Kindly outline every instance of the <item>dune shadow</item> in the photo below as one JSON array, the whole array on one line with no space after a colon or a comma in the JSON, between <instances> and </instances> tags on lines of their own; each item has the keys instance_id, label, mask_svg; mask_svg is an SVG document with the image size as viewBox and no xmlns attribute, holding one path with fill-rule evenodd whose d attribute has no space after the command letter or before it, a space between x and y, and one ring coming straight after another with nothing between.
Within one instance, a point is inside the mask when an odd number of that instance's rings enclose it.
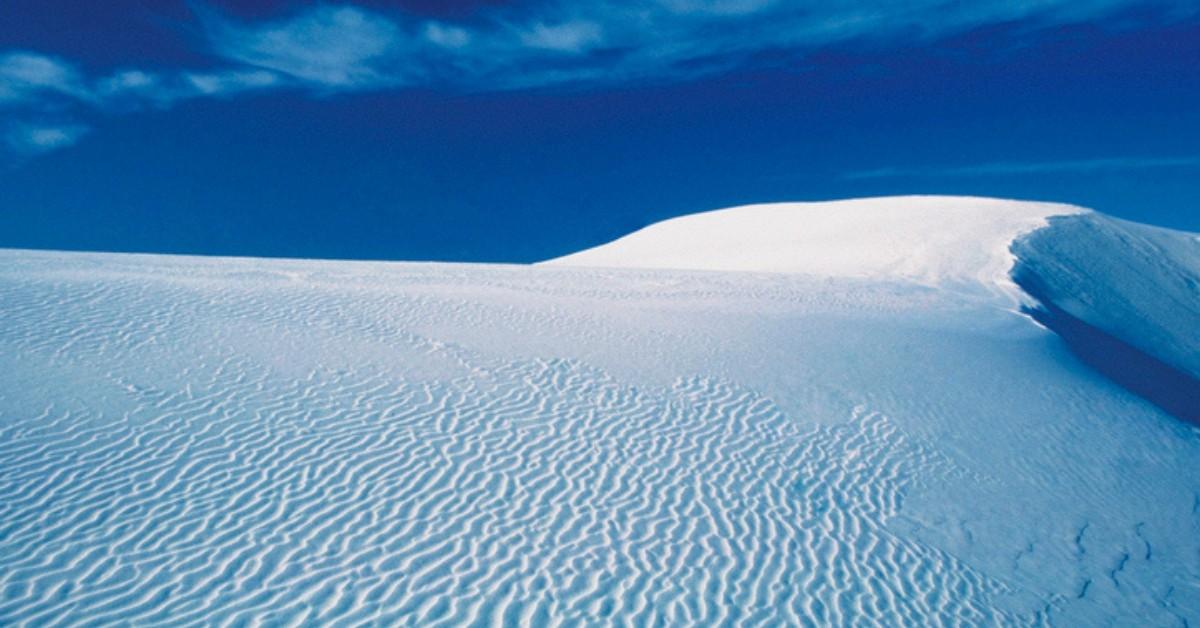
<instances>
[{"instance_id":1,"label":"dune shadow","mask_svg":"<svg viewBox=\"0 0 1200 628\"><path fill-rule=\"evenodd\" d=\"M1200 427L1200 380L1183 371L1080 319L1053 304L1040 288L1037 279L1029 274L1018 272L1014 274L1014 281L1040 304L1035 307L1023 307L1022 311L1061 337L1071 351L1084 363L1124 388L1145 399L1170 414Z\"/></svg>"}]
</instances>

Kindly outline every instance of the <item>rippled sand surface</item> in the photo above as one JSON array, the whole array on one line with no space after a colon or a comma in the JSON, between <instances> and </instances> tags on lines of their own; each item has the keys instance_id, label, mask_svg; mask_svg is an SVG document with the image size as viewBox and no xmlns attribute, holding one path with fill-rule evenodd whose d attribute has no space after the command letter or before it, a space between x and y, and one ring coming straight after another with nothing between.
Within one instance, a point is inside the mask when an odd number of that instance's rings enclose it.
<instances>
[{"instance_id":1,"label":"rippled sand surface","mask_svg":"<svg viewBox=\"0 0 1200 628\"><path fill-rule=\"evenodd\" d=\"M1196 625L1200 605L1200 434L1079 366L1050 333L981 296L906 284L728 273L247 260L3 251L0 262L0 625L546 625L550 624L793 625L1084 624L1143 620L1151 625Z\"/></svg>"}]
</instances>

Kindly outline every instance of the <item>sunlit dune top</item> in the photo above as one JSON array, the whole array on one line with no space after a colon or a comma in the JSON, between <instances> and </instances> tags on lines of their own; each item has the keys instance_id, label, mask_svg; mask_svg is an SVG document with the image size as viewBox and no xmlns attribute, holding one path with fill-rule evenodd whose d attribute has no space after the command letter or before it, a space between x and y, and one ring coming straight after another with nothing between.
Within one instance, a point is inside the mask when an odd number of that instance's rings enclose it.
<instances>
[{"instance_id":1,"label":"sunlit dune top","mask_svg":"<svg viewBox=\"0 0 1200 628\"><path fill-rule=\"evenodd\" d=\"M1006 283L1013 259L1008 247L1017 236L1045 225L1047 217L1088 211L1078 207L1062 204L969 197L931 196L903 196L809 203L783 203L750 205L689 215L657 223L609 243L545 262L552 265L629 268L663 268L720 271L799 273L834 277L903 278L924 282L967 282Z\"/></svg>"}]
</instances>

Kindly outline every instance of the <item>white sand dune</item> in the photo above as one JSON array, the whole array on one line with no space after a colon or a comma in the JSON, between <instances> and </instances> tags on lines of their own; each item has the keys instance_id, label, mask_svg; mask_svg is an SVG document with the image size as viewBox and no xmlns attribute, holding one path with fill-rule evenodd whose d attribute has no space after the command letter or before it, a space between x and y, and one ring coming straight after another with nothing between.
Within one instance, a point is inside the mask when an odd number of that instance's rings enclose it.
<instances>
[{"instance_id":1,"label":"white sand dune","mask_svg":"<svg viewBox=\"0 0 1200 628\"><path fill-rule=\"evenodd\" d=\"M828 204L816 250L794 253L784 218L713 226L714 238L738 234L744 246L721 249L661 226L655 239L678 247L674 257L652 257L654 226L640 233L637 254L602 248L560 260L581 267L337 262L0 251L0 625L543 625L583 623L649 625L1195 625L1200 611L1200 432L1078 361L1059 337L1015 309L1008 275L1013 241L1077 208L972 199L865 200L859 222L875 224L876 235L827 243L856 204ZM1045 247L1034 242L1023 262L1056 281ZM1075 312L1097 321L1100 299ZM1178 345L1159 335L1154 356Z\"/></svg>"},{"instance_id":2,"label":"white sand dune","mask_svg":"<svg viewBox=\"0 0 1200 628\"><path fill-rule=\"evenodd\" d=\"M693 214L657 223L610 243L545 262L550 265L622 268L652 268L813 274L825 277L901 278L930 283L956 283L978 286L1006 285L1012 263L1010 244L1020 235L1046 225L1047 217L1087 212L1084 208L1054 203L1020 202L978 197L910 196L807 203L780 203L745 206Z\"/></svg>"}]
</instances>

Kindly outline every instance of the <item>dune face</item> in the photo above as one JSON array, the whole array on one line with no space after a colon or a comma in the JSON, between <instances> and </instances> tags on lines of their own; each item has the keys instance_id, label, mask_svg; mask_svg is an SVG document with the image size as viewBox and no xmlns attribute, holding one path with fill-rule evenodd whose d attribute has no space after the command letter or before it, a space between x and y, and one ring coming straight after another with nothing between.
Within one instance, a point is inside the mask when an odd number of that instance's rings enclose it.
<instances>
[{"instance_id":1,"label":"dune face","mask_svg":"<svg viewBox=\"0 0 1200 628\"><path fill-rule=\"evenodd\" d=\"M821 227L807 233L778 206L677 219L612 244L536 267L235 259L0 250L0 625L118 624L519 625L610 623L689 625L1195 625L1200 616L1200 431L1078 359L1060 337L1019 310L1061 311L1188 375L1190 311L1134 291L1110 271L1130 259L1161 266L1161 276L1138 272L1150 284L1175 279L1171 299L1196 307L1186 288L1196 260L1185 234L1113 230L1106 218L1071 207L978 199L907 198L792 206ZM1071 301L1084 285L1096 298Z\"/></svg>"},{"instance_id":2,"label":"dune face","mask_svg":"<svg viewBox=\"0 0 1200 628\"><path fill-rule=\"evenodd\" d=\"M1175 415L1200 425L1200 235L1139 225L1096 214L1052 220L1050 227L1026 235L1014 241L1013 250L1019 259L1012 274L1020 286L1038 301L1031 311L1037 319L1060 334L1091 365Z\"/></svg>"}]
</instances>

